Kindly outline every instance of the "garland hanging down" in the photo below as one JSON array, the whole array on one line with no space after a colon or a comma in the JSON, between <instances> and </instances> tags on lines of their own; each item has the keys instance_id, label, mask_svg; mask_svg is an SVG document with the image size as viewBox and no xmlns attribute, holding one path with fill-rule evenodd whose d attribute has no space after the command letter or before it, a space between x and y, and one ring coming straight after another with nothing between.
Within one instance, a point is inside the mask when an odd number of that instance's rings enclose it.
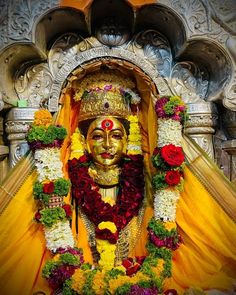
<instances>
[{"instance_id":1,"label":"garland hanging down","mask_svg":"<svg viewBox=\"0 0 236 295\"><path fill-rule=\"evenodd\" d=\"M159 97L155 106L158 119L158 142L152 156L152 164L157 169L152 181L154 192L154 217L150 220L147 228L149 235L146 247L149 255L145 257L130 257L124 260L120 266L114 266L114 256L116 244L119 233L139 211L144 195L143 158L141 154L140 132L136 115L130 118L130 130L131 138L128 143L129 150L122 160L121 166L120 185L116 205L111 204L102 200L98 188L93 179L89 174L89 167L91 163L91 155L83 155L83 150L78 129L72 136L72 152L69 164L69 173L72 185L72 195L77 204L95 226L95 230L98 250L102 254L98 265L90 265L84 261L82 250L75 247L68 221L71 217L72 207L63 202L63 197L67 195L71 183L63 177L58 150L63 141L64 136L58 135L57 129L62 127L53 128L50 114L47 110L36 111L34 124L28 135L29 144L35 152L36 165L40 179L34 184L34 196L39 204L39 209L35 215L35 220L44 224L47 248L55 254L53 259L45 263L42 276L47 279L49 284L53 290L61 290L63 295L88 294L124 294L129 295L136 294L177 294L176 290L167 290L163 293L163 285L165 278L171 277L171 268L172 254L180 245L181 239L177 231L175 220L176 206L183 184L183 174L184 156L181 144L181 135L182 125L187 118L185 105L179 97ZM53 129L53 137L45 142L45 134L51 133ZM34 127L44 125L43 129ZM59 172L54 167L60 167Z\"/></svg>"}]
</instances>

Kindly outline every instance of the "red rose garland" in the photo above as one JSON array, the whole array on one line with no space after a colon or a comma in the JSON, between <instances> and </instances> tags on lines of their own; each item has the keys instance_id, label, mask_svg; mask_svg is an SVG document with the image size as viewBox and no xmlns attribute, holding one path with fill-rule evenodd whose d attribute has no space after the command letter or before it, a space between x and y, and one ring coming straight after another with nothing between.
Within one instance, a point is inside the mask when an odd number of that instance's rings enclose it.
<instances>
[{"instance_id":1,"label":"red rose garland","mask_svg":"<svg viewBox=\"0 0 236 295\"><path fill-rule=\"evenodd\" d=\"M135 216L137 216L144 197L144 187L143 164L143 155L133 155L126 156L122 159L121 168L121 172L119 184L119 189L116 204L113 206L103 201L97 185L89 175L88 170L91 163L91 155L83 156L79 159L73 159L69 161L69 175L72 185L72 196L76 201L77 205L82 209L89 219L95 226L95 233L97 238L107 240L111 243L116 243L119 233L130 221ZM117 228L117 232L113 234L108 229L101 230L96 226L103 221L109 221L114 222Z\"/></svg>"}]
</instances>

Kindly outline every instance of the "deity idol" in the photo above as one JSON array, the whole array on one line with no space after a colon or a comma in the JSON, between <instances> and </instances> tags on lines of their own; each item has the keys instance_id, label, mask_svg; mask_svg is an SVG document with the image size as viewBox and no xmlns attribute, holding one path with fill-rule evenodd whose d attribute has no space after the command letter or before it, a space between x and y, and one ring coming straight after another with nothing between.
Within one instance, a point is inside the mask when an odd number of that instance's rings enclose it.
<instances>
[{"instance_id":1,"label":"deity idol","mask_svg":"<svg viewBox=\"0 0 236 295\"><path fill-rule=\"evenodd\" d=\"M44 110L36 112L34 124L28 135L28 142L33 151L38 175L32 174L22 187L2 216L1 268L0 272L2 294L145 294L215 294L215 288L224 292L231 292L236 278L235 268L236 254L234 243L235 224L212 198L203 186L185 166L182 145L182 127L186 114L186 107L180 98L175 96L158 98L154 106L142 97L143 104L132 79L117 71L96 71L84 77L76 86L76 91L66 94L63 108L60 114L58 123L66 126L69 133L62 146L65 131L61 125L52 126L51 114ZM34 197L39 206L34 218L38 223L31 221L37 204L32 197L32 185ZM10 216L8 212L16 212L15 216ZM61 157L58 149L61 145ZM17 225L21 219L21 228Z\"/></svg>"}]
</instances>

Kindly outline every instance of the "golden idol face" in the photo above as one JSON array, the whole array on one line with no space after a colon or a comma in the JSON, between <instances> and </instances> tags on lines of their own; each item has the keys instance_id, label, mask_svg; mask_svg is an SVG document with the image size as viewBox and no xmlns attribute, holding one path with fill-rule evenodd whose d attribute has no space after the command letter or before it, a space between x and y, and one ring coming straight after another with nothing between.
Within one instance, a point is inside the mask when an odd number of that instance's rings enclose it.
<instances>
[{"instance_id":1,"label":"golden idol face","mask_svg":"<svg viewBox=\"0 0 236 295\"><path fill-rule=\"evenodd\" d=\"M115 118L109 117L102 117L95 120L90 124L87 135L86 141L88 152L91 153L94 160L95 165L97 164L103 167L104 169L109 168L109 166L117 165L121 158L122 154L126 152L126 147L127 137L125 129L121 122Z\"/></svg>"}]
</instances>

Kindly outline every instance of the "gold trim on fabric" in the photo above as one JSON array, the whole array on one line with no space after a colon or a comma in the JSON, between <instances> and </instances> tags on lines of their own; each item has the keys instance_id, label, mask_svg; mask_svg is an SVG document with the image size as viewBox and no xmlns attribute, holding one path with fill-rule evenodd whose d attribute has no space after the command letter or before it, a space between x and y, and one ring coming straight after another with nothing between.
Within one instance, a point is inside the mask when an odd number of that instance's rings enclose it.
<instances>
[{"instance_id":1,"label":"gold trim on fabric","mask_svg":"<svg viewBox=\"0 0 236 295\"><path fill-rule=\"evenodd\" d=\"M17 163L15 167L12 168L3 182L0 188L0 214L2 214L4 210L19 190L23 183L31 172L33 171L34 167L34 161L33 157L32 152L30 152L25 156Z\"/></svg>"},{"instance_id":2,"label":"gold trim on fabric","mask_svg":"<svg viewBox=\"0 0 236 295\"><path fill-rule=\"evenodd\" d=\"M187 136L183 136L183 147L188 167L195 175L204 186L211 195L221 206L228 215L236 222L236 189L233 185L229 180L218 167L200 147L191 139Z\"/></svg>"}]
</instances>

